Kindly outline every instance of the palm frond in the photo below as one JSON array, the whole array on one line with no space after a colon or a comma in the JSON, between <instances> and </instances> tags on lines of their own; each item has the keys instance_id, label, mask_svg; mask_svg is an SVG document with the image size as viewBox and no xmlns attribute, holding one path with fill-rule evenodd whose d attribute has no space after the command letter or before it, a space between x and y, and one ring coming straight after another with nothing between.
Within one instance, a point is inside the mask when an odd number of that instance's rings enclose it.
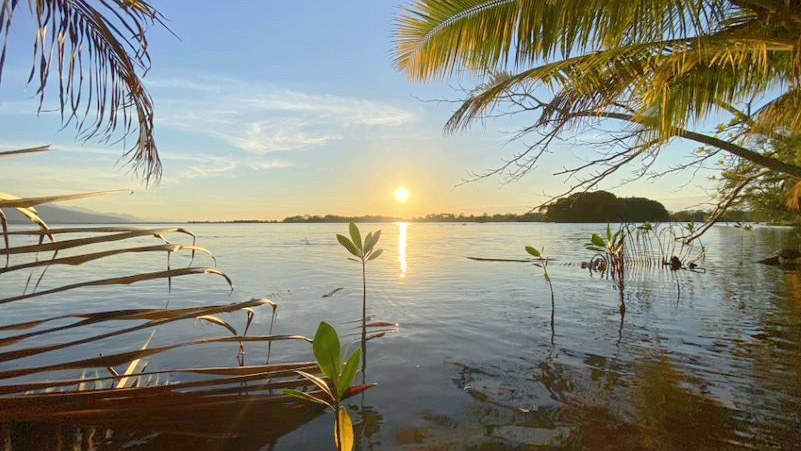
<instances>
[{"instance_id":1,"label":"palm frond","mask_svg":"<svg viewBox=\"0 0 801 451\"><path fill-rule=\"evenodd\" d=\"M36 33L33 39L33 62L27 83L36 82L36 94L39 98L39 112L43 111L49 80L58 78L58 102L63 126L75 125L81 139L87 140L95 138L107 143L116 142L130 135L136 136L135 144L124 152L134 171L148 183L158 181L161 174L161 164L154 138L153 102L142 82L142 76L148 71L150 64L146 34L153 25L163 25L161 14L145 0L111 0L94 3L87 0L28 0L29 9L36 23ZM7 50L7 38L15 18L19 17L19 0L1 0L0 5L0 33L3 37L0 46L0 83Z\"/></svg>"},{"instance_id":2,"label":"palm frond","mask_svg":"<svg viewBox=\"0 0 801 451\"><path fill-rule=\"evenodd\" d=\"M510 62L520 66L555 57L568 57L573 54L656 40L687 38L706 31L719 28L732 9L732 4L722 0L567 0L558 2L534 0L417 0L396 20L396 67L415 81L450 76L454 71L463 70L482 73L504 70Z\"/></svg>"}]
</instances>

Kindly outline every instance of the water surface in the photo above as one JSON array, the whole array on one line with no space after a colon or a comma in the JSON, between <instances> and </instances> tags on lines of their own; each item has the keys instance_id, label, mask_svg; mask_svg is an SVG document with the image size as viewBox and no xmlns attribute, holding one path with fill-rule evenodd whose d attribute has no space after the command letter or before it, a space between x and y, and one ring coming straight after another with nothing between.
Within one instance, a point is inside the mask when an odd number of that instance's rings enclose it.
<instances>
[{"instance_id":1,"label":"water surface","mask_svg":"<svg viewBox=\"0 0 801 451\"><path fill-rule=\"evenodd\" d=\"M362 230L382 229L383 256L368 265L368 305L374 319L400 324L397 332L369 342L367 380L380 386L349 402L362 449L438 450L451 449L502 450L533 449L801 449L801 273L752 263L778 248L797 244L796 232L791 229L756 227L752 233L727 226L715 226L703 239L707 250L702 272L672 272L656 268L631 272L622 293L627 309L623 317L618 309L622 295L615 283L581 269L578 264L591 256L582 246L602 225L520 223L454 224L367 224ZM361 316L361 273L333 237L347 230L344 224L190 225L199 236L198 244L212 250L220 266L233 280L236 290L229 295L226 283L211 276L174 279L171 293L163 281L120 287L86 289L3 305L3 324L69 312L135 308L185 307L238 301L269 295L280 305L275 333L299 333L312 337L319 321L329 321L344 335L358 332L348 322ZM331 450L332 415L326 414L273 442L258 434L227 440L119 432L99 448L172 449ZM151 255L122 257L49 273L42 288L83 280L163 269L164 261ZM235 344L176 351L152 358L149 367L236 365ZM150 332L144 332L25 359L24 364L31 365L127 350L146 339ZM559 259L548 267L556 297L555 332L552 340L550 295L540 268L525 263L477 262L464 257L525 258L524 245L544 246L547 254ZM157 329L153 346L222 333L211 325L190 321ZM308 360L311 349L301 344L274 345L273 361ZM253 345L247 346L247 364L264 363L267 346ZM266 334L271 317L266 309L257 317L252 334ZM0 277L0 292L13 293L21 286L19 278ZM35 426L17 427L17 435L44 436ZM229 315L226 319L241 326L245 315ZM322 296L343 287L331 297Z\"/></svg>"}]
</instances>

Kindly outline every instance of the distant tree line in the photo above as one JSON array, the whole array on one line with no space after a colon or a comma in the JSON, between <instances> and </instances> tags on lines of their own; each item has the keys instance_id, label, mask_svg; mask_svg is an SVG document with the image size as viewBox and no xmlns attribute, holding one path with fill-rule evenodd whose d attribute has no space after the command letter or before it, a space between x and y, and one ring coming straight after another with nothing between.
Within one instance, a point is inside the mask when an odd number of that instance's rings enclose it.
<instances>
[{"instance_id":1,"label":"distant tree line","mask_svg":"<svg viewBox=\"0 0 801 451\"><path fill-rule=\"evenodd\" d=\"M463 214L456 215L447 213L433 214L429 214L423 217L412 218L411 222L476 222L480 223L489 222L544 222L546 219L543 213L532 212L519 215L510 213L502 214L496 214L490 215L486 213L482 215L472 215L466 216Z\"/></svg>"},{"instance_id":2,"label":"distant tree line","mask_svg":"<svg viewBox=\"0 0 801 451\"><path fill-rule=\"evenodd\" d=\"M298 215L285 218L282 222L285 223L348 223L352 222L357 223L369 223L392 222L402 221L402 218L376 215L352 216L329 215L331 214L323 216L315 215Z\"/></svg>"},{"instance_id":3,"label":"distant tree line","mask_svg":"<svg viewBox=\"0 0 801 451\"><path fill-rule=\"evenodd\" d=\"M618 197L607 191L596 191L584 193L576 193L568 197L560 199L538 212L531 212L523 214L493 214L471 215L447 213L428 214L424 216L409 218L375 215L352 216L332 215L298 215L287 217L282 220L246 220L218 221L226 223L375 223L407 221L412 222L469 223L504 222L531 222L630 223L655 222L705 222L714 212L698 209L669 213L661 202L641 197ZM784 222L763 210L729 209L717 220L725 222ZM213 221L195 221L199 222L215 222Z\"/></svg>"},{"instance_id":4,"label":"distant tree line","mask_svg":"<svg viewBox=\"0 0 801 451\"><path fill-rule=\"evenodd\" d=\"M737 209L729 209L719 217L718 222L752 222L785 223L792 223L792 221L785 220L782 218L777 218L763 212L757 211ZM671 220L675 222L703 222L710 218L713 212L708 210L694 209L696 210L684 210L672 213Z\"/></svg>"},{"instance_id":5,"label":"distant tree line","mask_svg":"<svg viewBox=\"0 0 801 451\"><path fill-rule=\"evenodd\" d=\"M559 199L545 208L545 219L554 222L607 222L661 222L670 221L670 214L660 202L642 197L619 198L613 194L605 191L594 191L596 192L576 193L568 197Z\"/></svg>"}]
</instances>

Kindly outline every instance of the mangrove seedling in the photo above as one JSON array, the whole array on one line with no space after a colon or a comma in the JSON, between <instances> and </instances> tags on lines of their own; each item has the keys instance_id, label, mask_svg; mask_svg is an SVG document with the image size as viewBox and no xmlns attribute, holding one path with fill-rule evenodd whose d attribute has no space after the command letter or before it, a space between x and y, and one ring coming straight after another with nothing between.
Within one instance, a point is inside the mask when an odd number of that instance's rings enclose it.
<instances>
[{"instance_id":1,"label":"mangrove seedling","mask_svg":"<svg viewBox=\"0 0 801 451\"><path fill-rule=\"evenodd\" d=\"M544 247L539 250L531 246L526 246L525 249L527 253L540 260L540 263L534 263L538 266L542 267L544 272L544 278L550 289L551 303L552 308L551 311L551 342L553 343L555 331L555 306L554 293L551 280L547 268L549 259L544 254Z\"/></svg>"},{"instance_id":2,"label":"mangrove seedling","mask_svg":"<svg viewBox=\"0 0 801 451\"><path fill-rule=\"evenodd\" d=\"M325 322L320 322L313 343L313 352L318 365L324 377L322 378L303 371L296 371L297 374L307 379L321 390L319 395L292 389L283 389L283 393L303 400L324 405L332 410L335 414L334 442L338 451L352 451L354 443L354 436L351 418L342 402L347 391L351 386L358 369L361 358L361 349L356 349L347 361L343 360L348 351L341 348L339 338L334 328Z\"/></svg>"},{"instance_id":3,"label":"mangrove seedling","mask_svg":"<svg viewBox=\"0 0 801 451\"><path fill-rule=\"evenodd\" d=\"M363 291L362 320L362 371L365 372L366 368L367 317L366 310L366 263L379 257L384 250L374 248L380 238L381 230L374 232L369 232L363 241L358 227L353 223L349 223L349 229L350 239L344 235L338 234L336 236L339 243L354 256L348 259L361 264L362 269Z\"/></svg>"},{"instance_id":4,"label":"mangrove seedling","mask_svg":"<svg viewBox=\"0 0 801 451\"><path fill-rule=\"evenodd\" d=\"M606 231L606 239L597 234L592 234L590 242L585 244L585 248L599 253L611 269L612 275L622 275L624 267L624 254L625 232L621 229L612 234L609 224Z\"/></svg>"},{"instance_id":5,"label":"mangrove seedling","mask_svg":"<svg viewBox=\"0 0 801 451\"><path fill-rule=\"evenodd\" d=\"M607 224L606 239L597 234L592 234L590 243L585 244L585 248L599 253L602 259L603 265L609 267L612 278L617 281L621 296L620 311L622 315L625 310L625 302L622 295L624 287L625 259L625 240L626 234L622 228L612 234L611 227ZM595 267L594 262L595 256L590 262L590 268Z\"/></svg>"}]
</instances>

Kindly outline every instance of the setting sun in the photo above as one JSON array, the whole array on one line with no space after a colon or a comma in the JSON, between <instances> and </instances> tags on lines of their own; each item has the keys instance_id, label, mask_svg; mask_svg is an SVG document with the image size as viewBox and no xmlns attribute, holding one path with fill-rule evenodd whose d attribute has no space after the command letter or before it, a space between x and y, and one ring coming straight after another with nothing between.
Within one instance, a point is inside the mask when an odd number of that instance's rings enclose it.
<instances>
[{"instance_id":1,"label":"setting sun","mask_svg":"<svg viewBox=\"0 0 801 451\"><path fill-rule=\"evenodd\" d=\"M408 190L404 187L400 187L395 190L394 196L396 200L396 201L401 203L406 202L409 198L410 194Z\"/></svg>"}]
</instances>

